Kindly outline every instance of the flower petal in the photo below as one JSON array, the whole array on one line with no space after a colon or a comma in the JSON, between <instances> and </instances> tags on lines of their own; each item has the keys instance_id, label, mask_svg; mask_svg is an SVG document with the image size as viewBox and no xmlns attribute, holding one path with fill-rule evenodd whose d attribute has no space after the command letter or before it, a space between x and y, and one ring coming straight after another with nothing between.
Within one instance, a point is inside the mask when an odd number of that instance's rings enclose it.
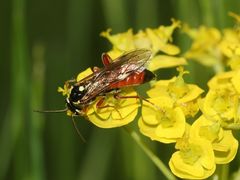
<instances>
[{"instance_id":1,"label":"flower petal","mask_svg":"<svg viewBox=\"0 0 240 180\"><path fill-rule=\"evenodd\" d=\"M175 142L177 138L181 138L182 137L185 130L185 117L181 109L177 107L178 108L173 108L173 102L171 98L165 97L159 97L155 98L149 98L148 101L149 101L155 105L151 105L151 104L147 102L143 102L142 111L142 118L140 118L138 124L141 132L145 135L149 137L153 140L156 140L165 143L170 143Z\"/></svg>"},{"instance_id":2,"label":"flower petal","mask_svg":"<svg viewBox=\"0 0 240 180\"><path fill-rule=\"evenodd\" d=\"M116 98L115 99L114 94L108 94L105 98L102 106L96 105L98 104L98 100L103 97L100 97L90 106L87 114L88 118L91 122L99 127L104 128L110 128L122 126L127 124L134 120L138 112L139 103L139 99L133 98L126 98L129 96L137 96L137 93L131 88L125 88L127 89L122 89L122 90L118 95L123 97L125 98Z\"/></svg>"},{"instance_id":3,"label":"flower petal","mask_svg":"<svg viewBox=\"0 0 240 180\"><path fill-rule=\"evenodd\" d=\"M197 139L191 139L188 146L184 146L182 150L175 152L172 156L169 162L169 165L172 172L177 176L181 178L192 179L204 179L210 176L214 173L216 166L214 160L214 156L211 145L208 141L199 138Z\"/></svg>"},{"instance_id":4,"label":"flower petal","mask_svg":"<svg viewBox=\"0 0 240 180\"><path fill-rule=\"evenodd\" d=\"M231 81L234 87L239 94L240 94L240 70L238 70L232 78Z\"/></svg>"},{"instance_id":5,"label":"flower petal","mask_svg":"<svg viewBox=\"0 0 240 180\"><path fill-rule=\"evenodd\" d=\"M238 142L233 136L231 131L229 130L223 130L218 122L215 122L208 120L203 116L202 116L196 120L193 124L190 131L190 136L193 138L203 138L211 142L214 151L215 161L218 164L224 164L228 163L233 160L237 152L238 146Z\"/></svg>"},{"instance_id":6,"label":"flower petal","mask_svg":"<svg viewBox=\"0 0 240 180\"><path fill-rule=\"evenodd\" d=\"M78 74L77 79L76 77L77 82L83 79L93 73L94 72L90 69L92 68L87 68L86 70Z\"/></svg>"},{"instance_id":7,"label":"flower petal","mask_svg":"<svg viewBox=\"0 0 240 180\"><path fill-rule=\"evenodd\" d=\"M186 59L181 57L176 57L165 55L158 55L154 57L153 57L150 62L148 66L148 69L152 71L159 70L157 69L163 68L167 68L174 67L182 65L186 65L187 63Z\"/></svg>"}]
</instances>

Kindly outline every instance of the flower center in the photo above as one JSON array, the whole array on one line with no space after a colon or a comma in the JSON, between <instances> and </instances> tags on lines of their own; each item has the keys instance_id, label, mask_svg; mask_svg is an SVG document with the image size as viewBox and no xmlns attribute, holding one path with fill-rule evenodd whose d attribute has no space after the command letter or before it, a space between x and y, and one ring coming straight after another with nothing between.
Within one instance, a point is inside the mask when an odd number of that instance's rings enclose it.
<instances>
[{"instance_id":1,"label":"flower center","mask_svg":"<svg viewBox=\"0 0 240 180\"><path fill-rule=\"evenodd\" d=\"M192 165L198 161L198 160L201 156L201 148L198 146L193 144L189 144L188 148L185 147L184 149L180 149L180 154L184 162L188 164Z\"/></svg>"},{"instance_id":2,"label":"flower center","mask_svg":"<svg viewBox=\"0 0 240 180\"><path fill-rule=\"evenodd\" d=\"M219 96L221 97L217 97L215 100L214 105L213 103L213 107L218 113L222 113L225 112L230 108L230 104L228 100L227 101L227 97L223 96Z\"/></svg>"},{"instance_id":3,"label":"flower center","mask_svg":"<svg viewBox=\"0 0 240 180\"><path fill-rule=\"evenodd\" d=\"M174 113L172 109L168 108L167 110L166 108L164 112L158 112L157 114L157 118L155 119L159 119L159 121L164 128L167 128L172 127L175 122Z\"/></svg>"},{"instance_id":4,"label":"flower center","mask_svg":"<svg viewBox=\"0 0 240 180\"><path fill-rule=\"evenodd\" d=\"M201 137L205 137L208 140L212 142L217 141L219 138L220 125L219 123L215 123L210 126L204 126L200 127L199 134Z\"/></svg>"}]
</instances>

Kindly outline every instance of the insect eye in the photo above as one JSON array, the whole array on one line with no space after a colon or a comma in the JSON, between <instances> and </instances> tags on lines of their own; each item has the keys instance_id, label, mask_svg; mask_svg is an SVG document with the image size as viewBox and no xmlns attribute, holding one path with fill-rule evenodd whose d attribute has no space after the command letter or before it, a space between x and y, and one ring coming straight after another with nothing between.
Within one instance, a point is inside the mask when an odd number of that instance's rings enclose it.
<instances>
[{"instance_id":1,"label":"insect eye","mask_svg":"<svg viewBox=\"0 0 240 180\"><path fill-rule=\"evenodd\" d=\"M81 86L73 86L73 87L70 94L70 100L74 102L76 102L81 99L84 95L85 94L85 90L84 86L80 85Z\"/></svg>"}]
</instances>

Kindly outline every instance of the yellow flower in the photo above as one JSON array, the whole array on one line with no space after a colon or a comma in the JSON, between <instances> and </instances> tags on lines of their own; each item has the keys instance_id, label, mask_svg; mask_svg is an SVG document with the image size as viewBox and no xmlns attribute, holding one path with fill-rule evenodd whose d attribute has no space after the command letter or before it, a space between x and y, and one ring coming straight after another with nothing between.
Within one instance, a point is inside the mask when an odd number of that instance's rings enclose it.
<instances>
[{"instance_id":1,"label":"yellow flower","mask_svg":"<svg viewBox=\"0 0 240 180\"><path fill-rule=\"evenodd\" d=\"M238 129L239 128L240 118L239 105L240 107L239 98L239 92L240 86L239 82L240 76L239 71L229 71L231 72L227 72L217 75L211 79L208 83L208 85L210 89L207 94L205 98L199 103L204 116L213 121L219 121L224 128L228 128L232 129L234 128Z\"/></svg>"},{"instance_id":2,"label":"yellow flower","mask_svg":"<svg viewBox=\"0 0 240 180\"><path fill-rule=\"evenodd\" d=\"M91 106L90 105L87 115L88 118L92 123L101 128L108 128L119 127L127 124L133 121L135 118L138 112L139 102L139 100L134 98L128 98L116 99L113 94L108 94L104 102L103 107L105 108L101 108L97 107L98 98ZM128 89L123 89L119 96L137 96L137 93L131 88L126 88Z\"/></svg>"},{"instance_id":3,"label":"yellow flower","mask_svg":"<svg viewBox=\"0 0 240 180\"><path fill-rule=\"evenodd\" d=\"M229 82L230 83L232 78L235 74L235 71L229 71L227 72L221 73L216 75L211 79L209 80L208 85L210 89L219 89L220 86L229 86Z\"/></svg>"},{"instance_id":4,"label":"yellow flower","mask_svg":"<svg viewBox=\"0 0 240 180\"><path fill-rule=\"evenodd\" d=\"M157 82L152 86L150 90L146 91L150 98L151 97L159 97L166 96L170 98L174 101L174 107L180 107L183 111L186 117L187 116L193 116L198 112L199 108L197 102L198 99L203 92L203 90L196 85L192 84L188 84L184 82L183 75L188 72L184 72L182 68L179 68L179 76L173 78L169 80L161 80Z\"/></svg>"},{"instance_id":5,"label":"yellow flower","mask_svg":"<svg viewBox=\"0 0 240 180\"><path fill-rule=\"evenodd\" d=\"M195 138L193 139L188 137L184 137L184 138L178 140L176 147L180 151L175 152L172 156L169 162L169 165L172 172L177 176L181 178L188 179L204 179L210 176L215 172L216 166L214 160L214 155L211 144L208 141L201 138Z\"/></svg>"},{"instance_id":6,"label":"yellow flower","mask_svg":"<svg viewBox=\"0 0 240 180\"><path fill-rule=\"evenodd\" d=\"M224 29L221 33L217 28L210 28L203 26L197 29L190 29L187 25L182 29L194 40L190 49L184 56L189 59L193 59L206 66L213 66L216 72L220 72L224 71L224 64L228 65L234 70L240 68L240 34L239 27ZM239 18L240 16L233 13L229 14L236 19L239 26Z\"/></svg>"},{"instance_id":7,"label":"yellow flower","mask_svg":"<svg viewBox=\"0 0 240 180\"><path fill-rule=\"evenodd\" d=\"M232 68L230 69L237 70L235 69L240 69L240 56L236 55L238 56L234 56L230 58L229 59L228 65Z\"/></svg>"},{"instance_id":8,"label":"yellow flower","mask_svg":"<svg viewBox=\"0 0 240 180\"><path fill-rule=\"evenodd\" d=\"M87 68L86 70L78 74L78 75L76 79L77 83L78 82L83 79L92 74L94 72L90 69L92 68Z\"/></svg>"},{"instance_id":9,"label":"yellow flower","mask_svg":"<svg viewBox=\"0 0 240 180\"><path fill-rule=\"evenodd\" d=\"M152 49L151 46L152 48L152 43L150 39L145 31L140 30L140 31L133 36L134 47L137 48L141 48Z\"/></svg>"},{"instance_id":10,"label":"yellow flower","mask_svg":"<svg viewBox=\"0 0 240 180\"><path fill-rule=\"evenodd\" d=\"M240 94L240 70L236 71L235 72L232 78L231 77L231 82L233 85L237 93Z\"/></svg>"},{"instance_id":11,"label":"yellow flower","mask_svg":"<svg viewBox=\"0 0 240 180\"><path fill-rule=\"evenodd\" d=\"M172 25L167 27L163 26L160 26L160 27L156 29L152 29L148 28L146 29L146 33L150 40L152 45L151 49L152 49L154 53L161 51L165 53L170 55L174 55L179 54L180 50L178 47L172 44L169 43L167 43L172 41L172 34L174 30L178 27L180 27L180 21L175 21L173 18L172 23Z\"/></svg>"},{"instance_id":12,"label":"yellow flower","mask_svg":"<svg viewBox=\"0 0 240 180\"><path fill-rule=\"evenodd\" d=\"M178 66L185 65L187 64L186 59L182 57L177 57L165 55L157 55L155 56L154 56L151 60L148 65L148 69L152 71L155 71L161 68L167 68L174 67Z\"/></svg>"},{"instance_id":13,"label":"yellow flower","mask_svg":"<svg viewBox=\"0 0 240 180\"><path fill-rule=\"evenodd\" d=\"M108 29L107 31L101 33L100 35L106 38L110 41L113 46L113 50L115 50L119 51L123 53L124 52L130 51L137 48L134 46L133 35L132 29L130 29L126 32L117 34L116 35L112 35L110 34L111 30L112 29ZM111 52L109 55L114 59L118 57L111 56Z\"/></svg>"},{"instance_id":14,"label":"yellow flower","mask_svg":"<svg viewBox=\"0 0 240 180\"><path fill-rule=\"evenodd\" d=\"M193 39L193 42L190 49L185 55L186 58L195 60L202 64L206 66L217 66L222 63L222 59L220 51L218 47L218 45L220 42L221 38L221 34L219 30L215 28L210 28L203 26L202 26L197 29L191 29L187 26L185 26L183 30Z\"/></svg>"},{"instance_id":15,"label":"yellow flower","mask_svg":"<svg viewBox=\"0 0 240 180\"><path fill-rule=\"evenodd\" d=\"M180 26L180 22L172 19L172 25L168 26L158 26L160 27L155 29L147 28L145 31L141 30L134 35L131 29L126 32L113 35L110 34L110 28L106 31L101 33L101 35L109 40L113 44L112 50L107 53L114 59L125 52L143 48L152 50L153 55L153 59L149 62L149 70L154 71L160 68L174 67L176 66L183 65L187 64L185 59L181 57L175 57L171 56L179 54L180 50L179 48L171 43L172 39L172 34L175 29ZM159 51L166 53L165 55L157 55Z\"/></svg>"},{"instance_id":16,"label":"yellow flower","mask_svg":"<svg viewBox=\"0 0 240 180\"><path fill-rule=\"evenodd\" d=\"M240 16L231 12L230 15L236 19L237 23L237 28L231 28L225 29L221 32L215 28L209 28L202 26L197 29L191 29L185 25L184 31L194 40L192 45L189 51L185 55L186 58L193 59L207 66L212 66L215 68L216 72L220 72L224 70L223 64L229 65L233 70L240 68L240 39L239 22Z\"/></svg>"},{"instance_id":17,"label":"yellow flower","mask_svg":"<svg viewBox=\"0 0 240 180\"><path fill-rule=\"evenodd\" d=\"M71 90L68 83L65 83L63 89L62 87L58 87L57 91L61 93L62 93L63 96L69 96Z\"/></svg>"},{"instance_id":18,"label":"yellow flower","mask_svg":"<svg viewBox=\"0 0 240 180\"><path fill-rule=\"evenodd\" d=\"M223 32L223 37L221 42L219 45L219 47L224 56L226 57L227 63L233 69L239 69L240 67L239 58L240 60L240 36L239 31L238 31L235 29L225 29Z\"/></svg>"},{"instance_id":19,"label":"yellow flower","mask_svg":"<svg viewBox=\"0 0 240 180\"><path fill-rule=\"evenodd\" d=\"M225 121L231 123L233 123L230 121L233 121L234 115L236 111L236 103L238 103L238 97L234 95L230 89L226 87L224 87L214 90L209 90L203 102L202 110L205 116L210 119L217 121Z\"/></svg>"},{"instance_id":20,"label":"yellow flower","mask_svg":"<svg viewBox=\"0 0 240 180\"><path fill-rule=\"evenodd\" d=\"M236 55L240 55L240 47L239 43L240 38L238 32L233 29L224 29L223 33L223 38L219 46L222 52L226 57L230 58Z\"/></svg>"},{"instance_id":21,"label":"yellow flower","mask_svg":"<svg viewBox=\"0 0 240 180\"><path fill-rule=\"evenodd\" d=\"M214 149L215 162L218 164L225 164L231 162L235 156L237 152L238 146L238 142L233 136L231 131L222 129L219 122L216 122L208 120L203 116L201 116L192 124L191 131L190 133L193 138L203 138L209 141L212 145L213 151Z\"/></svg>"},{"instance_id":22,"label":"yellow flower","mask_svg":"<svg viewBox=\"0 0 240 180\"><path fill-rule=\"evenodd\" d=\"M177 107L175 109L173 106L173 100L167 97L158 97L156 98L150 98L147 100L154 104L154 105L144 101L142 107L142 116L139 120L138 124L141 132L145 135L149 137L153 140L156 140L165 143L169 143L176 142L176 138L181 138L185 130L185 118L183 113L181 109Z\"/></svg>"}]
</instances>

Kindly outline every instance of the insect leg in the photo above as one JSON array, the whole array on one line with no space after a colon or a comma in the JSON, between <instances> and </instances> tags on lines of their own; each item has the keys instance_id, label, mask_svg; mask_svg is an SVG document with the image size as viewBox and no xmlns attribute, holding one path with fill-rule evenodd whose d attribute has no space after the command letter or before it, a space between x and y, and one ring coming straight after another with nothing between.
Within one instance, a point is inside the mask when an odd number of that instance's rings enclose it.
<instances>
[{"instance_id":1,"label":"insect leg","mask_svg":"<svg viewBox=\"0 0 240 180\"><path fill-rule=\"evenodd\" d=\"M106 97L101 97L103 98L99 99L96 105L97 109L98 108L104 107L101 105L103 105L105 98Z\"/></svg>"},{"instance_id":2,"label":"insect leg","mask_svg":"<svg viewBox=\"0 0 240 180\"><path fill-rule=\"evenodd\" d=\"M102 62L105 67L106 67L110 64L112 63L112 59L107 53L103 53L102 56Z\"/></svg>"},{"instance_id":3,"label":"insect leg","mask_svg":"<svg viewBox=\"0 0 240 180\"><path fill-rule=\"evenodd\" d=\"M103 97L97 102L96 106L98 110L99 109L109 108L109 107L114 109L115 110L116 110L122 120L123 118L121 115L121 114L115 106L108 105L104 105L105 99L105 97Z\"/></svg>"},{"instance_id":4,"label":"insect leg","mask_svg":"<svg viewBox=\"0 0 240 180\"><path fill-rule=\"evenodd\" d=\"M147 99L138 95L132 96L120 96L119 94L115 94L114 97L117 99L123 99L132 98L139 99L148 103L152 105L158 109L158 110L163 111L161 108Z\"/></svg>"}]
</instances>

